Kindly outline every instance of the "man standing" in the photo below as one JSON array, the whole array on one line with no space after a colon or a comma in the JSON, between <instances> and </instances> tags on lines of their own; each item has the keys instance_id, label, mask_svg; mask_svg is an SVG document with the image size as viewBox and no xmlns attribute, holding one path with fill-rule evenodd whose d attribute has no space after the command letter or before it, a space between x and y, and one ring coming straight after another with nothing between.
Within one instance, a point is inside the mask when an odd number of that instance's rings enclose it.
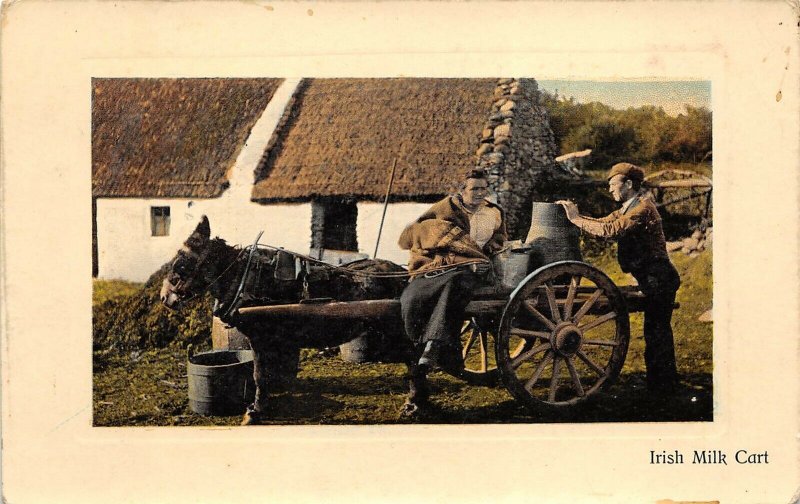
<instances>
[{"instance_id":1,"label":"man standing","mask_svg":"<svg viewBox=\"0 0 800 504\"><path fill-rule=\"evenodd\" d=\"M680 284L679 274L671 263L667 252L660 216L651 198L641 190L644 174L641 168L629 163L618 163L612 167L608 174L609 190L615 201L622 203L621 208L607 216L599 219L581 216L576 205L568 201L558 201L565 209L568 219L583 231L596 236L616 239L618 244L618 260L622 270L633 275L645 297L644 323L645 355L648 389L655 392L668 393L674 391L678 383L671 319L675 296Z\"/></svg>"},{"instance_id":2,"label":"man standing","mask_svg":"<svg viewBox=\"0 0 800 504\"><path fill-rule=\"evenodd\" d=\"M407 335L421 352L418 364L423 375L437 365L463 368L458 337L464 319L463 312L472 297L474 289L490 268L489 257L502 248L507 236L503 212L500 207L486 200L488 185L485 172L481 170L470 170L459 194L442 199L405 228L399 239L400 248L410 251L409 269L411 280L401 297L402 314Z\"/></svg>"}]
</instances>

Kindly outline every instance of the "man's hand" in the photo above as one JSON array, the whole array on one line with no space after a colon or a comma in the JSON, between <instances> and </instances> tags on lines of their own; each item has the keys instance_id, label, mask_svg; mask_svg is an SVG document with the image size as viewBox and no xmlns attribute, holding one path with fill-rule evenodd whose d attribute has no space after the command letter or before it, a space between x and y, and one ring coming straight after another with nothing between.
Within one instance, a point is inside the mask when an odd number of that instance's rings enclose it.
<instances>
[{"instance_id":1,"label":"man's hand","mask_svg":"<svg viewBox=\"0 0 800 504\"><path fill-rule=\"evenodd\" d=\"M578 208L576 204L570 201L566 200L559 200L554 203L561 205L565 210L568 219L572 222L579 217L579 213Z\"/></svg>"}]
</instances>

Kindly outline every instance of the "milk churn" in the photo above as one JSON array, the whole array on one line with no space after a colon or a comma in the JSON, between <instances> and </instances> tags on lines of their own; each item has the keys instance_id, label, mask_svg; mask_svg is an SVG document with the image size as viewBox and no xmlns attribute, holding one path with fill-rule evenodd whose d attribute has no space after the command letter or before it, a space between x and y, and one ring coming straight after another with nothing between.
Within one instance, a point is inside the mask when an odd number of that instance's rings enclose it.
<instances>
[{"instance_id":1,"label":"milk churn","mask_svg":"<svg viewBox=\"0 0 800 504\"><path fill-rule=\"evenodd\" d=\"M530 266L530 255L532 251L531 247L523 245L521 241L517 240L511 242L507 242L505 248L492 258L495 277L500 285L514 289L527 275L531 271Z\"/></svg>"},{"instance_id":2,"label":"milk churn","mask_svg":"<svg viewBox=\"0 0 800 504\"><path fill-rule=\"evenodd\" d=\"M566 260L582 261L582 257L580 249L580 230L568 220L564 209L561 205L553 203L534 202L532 208L532 216L531 225L525 242L532 249L529 267L531 271L550 263Z\"/></svg>"}]
</instances>

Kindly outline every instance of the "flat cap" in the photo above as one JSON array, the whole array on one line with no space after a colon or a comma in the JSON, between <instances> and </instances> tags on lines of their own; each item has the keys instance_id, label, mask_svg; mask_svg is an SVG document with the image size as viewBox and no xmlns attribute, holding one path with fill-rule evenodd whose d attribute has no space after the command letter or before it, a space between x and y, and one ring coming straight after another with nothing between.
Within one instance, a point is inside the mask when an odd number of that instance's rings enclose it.
<instances>
[{"instance_id":1,"label":"flat cap","mask_svg":"<svg viewBox=\"0 0 800 504\"><path fill-rule=\"evenodd\" d=\"M607 180L609 180L617 175L623 175L627 178L634 181L642 182L644 178L644 173L642 169L635 165L625 162L614 164L608 173Z\"/></svg>"}]
</instances>

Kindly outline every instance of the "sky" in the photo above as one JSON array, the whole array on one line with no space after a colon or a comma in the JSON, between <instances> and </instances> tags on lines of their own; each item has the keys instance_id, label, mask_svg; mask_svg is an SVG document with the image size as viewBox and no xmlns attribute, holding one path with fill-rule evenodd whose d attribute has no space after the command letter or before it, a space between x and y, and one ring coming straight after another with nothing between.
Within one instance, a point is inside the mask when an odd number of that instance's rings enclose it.
<instances>
[{"instance_id":1,"label":"sky","mask_svg":"<svg viewBox=\"0 0 800 504\"><path fill-rule=\"evenodd\" d=\"M559 96L574 97L576 101L583 103L598 101L615 108L624 109L630 107L637 107L645 105L653 105L663 107L666 113L674 116L684 111L684 105L701 106L711 109L711 81L655 81L651 82L633 81L615 81L611 82L567 80L537 80L540 88L552 92L558 91Z\"/></svg>"}]
</instances>

